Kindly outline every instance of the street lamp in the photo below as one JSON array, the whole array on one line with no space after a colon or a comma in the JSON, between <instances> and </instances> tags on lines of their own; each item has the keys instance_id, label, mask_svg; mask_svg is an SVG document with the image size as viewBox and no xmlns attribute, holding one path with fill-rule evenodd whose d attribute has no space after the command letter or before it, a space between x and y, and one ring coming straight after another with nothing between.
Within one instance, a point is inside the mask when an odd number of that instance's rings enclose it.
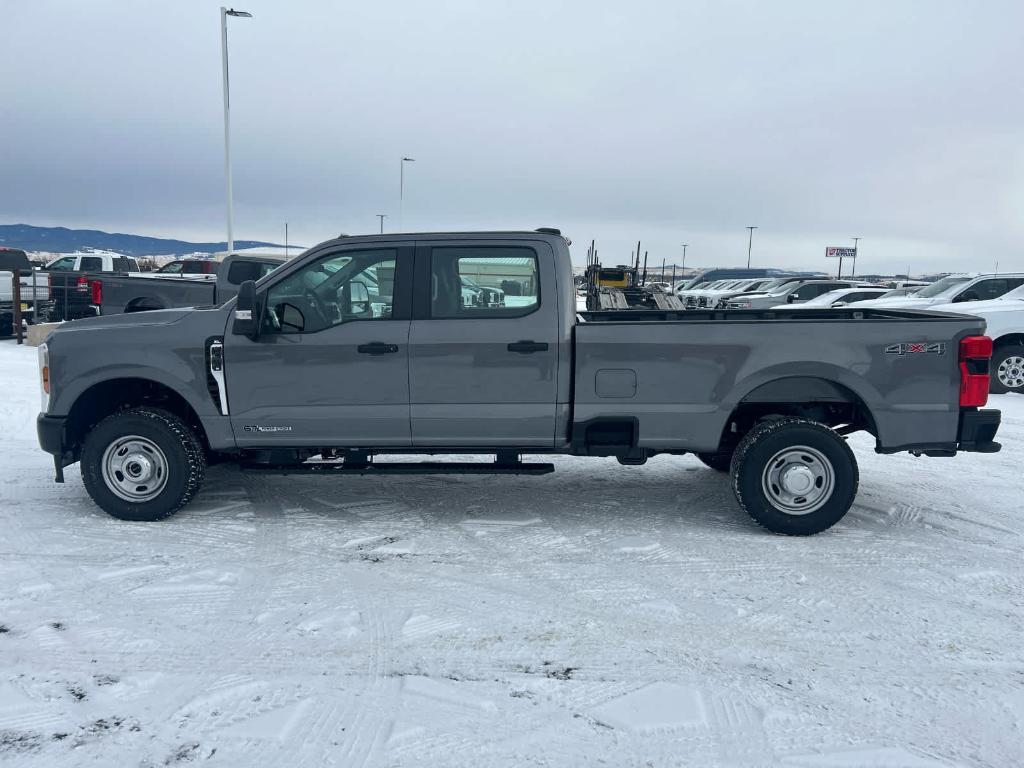
<instances>
[{"instance_id":1,"label":"street lamp","mask_svg":"<svg viewBox=\"0 0 1024 768\"><path fill-rule=\"evenodd\" d=\"M399 227L400 231L404 231L404 168L406 163L411 162L415 162L414 158L403 156L400 161L400 202Z\"/></svg>"},{"instance_id":2,"label":"street lamp","mask_svg":"<svg viewBox=\"0 0 1024 768\"><path fill-rule=\"evenodd\" d=\"M745 227L749 230L748 251L748 255L747 268L749 269L750 267L753 231L759 227L756 226L749 226Z\"/></svg>"},{"instance_id":3,"label":"street lamp","mask_svg":"<svg viewBox=\"0 0 1024 768\"><path fill-rule=\"evenodd\" d=\"M232 9L228 9L222 6L220 10L221 24L223 89L226 193L227 207L227 254L231 255L234 248L233 227L232 178L230 152L230 114L227 17L252 18L252 13Z\"/></svg>"},{"instance_id":4,"label":"street lamp","mask_svg":"<svg viewBox=\"0 0 1024 768\"><path fill-rule=\"evenodd\" d=\"M851 273L851 277L855 277L856 269L856 261L858 253L858 243L861 237L853 237L854 245L853 268Z\"/></svg>"},{"instance_id":5,"label":"street lamp","mask_svg":"<svg viewBox=\"0 0 1024 768\"><path fill-rule=\"evenodd\" d=\"M385 214L376 214L376 215L380 222L380 233L383 234L384 219L388 216Z\"/></svg>"}]
</instances>

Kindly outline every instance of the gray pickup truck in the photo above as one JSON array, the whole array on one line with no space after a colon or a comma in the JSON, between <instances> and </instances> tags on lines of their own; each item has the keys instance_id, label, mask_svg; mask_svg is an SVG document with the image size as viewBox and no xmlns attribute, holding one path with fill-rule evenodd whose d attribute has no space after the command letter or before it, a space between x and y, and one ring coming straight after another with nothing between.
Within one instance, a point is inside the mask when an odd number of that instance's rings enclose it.
<instances>
[{"instance_id":1,"label":"gray pickup truck","mask_svg":"<svg viewBox=\"0 0 1024 768\"><path fill-rule=\"evenodd\" d=\"M219 305L236 296L239 285L248 280L257 280L277 268L286 260L282 257L233 254L227 257L210 272L194 274L167 274L159 272L112 275L87 275L88 295L92 310L90 314L105 315L149 311L168 308Z\"/></svg>"},{"instance_id":2,"label":"gray pickup truck","mask_svg":"<svg viewBox=\"0 0 1024 768\"><path fill-rule=\"evenodd\" d=\"M982 320L960 315L904 310L649 311L577 313L569 248L557 230L343 237L318 245L257 282L244 282L236 299L215 308L154 311L142 316L97 317L57 329L40 349L43 410L38 419L39 444L54 456L58 482L68 464L80 461L86 490L100 507L118 519L157 520L171 515L196 495L209 461L233 461L246 470L334 475L414 473L545 473L553 464L522 462L523 453L604 456L637 466L656 454L694 453L713 470L730 471L737 501L761 526L778 533L805 535L828 529L849 510L858 488L858 466L844 436L861 429L875 436L876 450L950 457L961 451L996 452L1000 412L985 409L991 346ZM379 454L445 454L491 455L480 463L374 460ZM462 290L467 283L496 290L483 298Z\"/></svg>"}]
</instances>

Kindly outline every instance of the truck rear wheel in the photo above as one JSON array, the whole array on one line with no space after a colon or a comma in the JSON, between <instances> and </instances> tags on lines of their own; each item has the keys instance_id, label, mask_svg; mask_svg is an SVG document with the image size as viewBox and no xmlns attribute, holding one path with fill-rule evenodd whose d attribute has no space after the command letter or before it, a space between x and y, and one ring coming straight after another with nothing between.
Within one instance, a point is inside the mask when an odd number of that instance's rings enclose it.
<instances>
[{"instance_id":1,"label":"truck rear wheel","mask_svg":"<svg viewBox=\"0 0 1024 768\"><path fill-rule=\"evenodd\" d=\"M81 456L82 476L87 491L96 504L113 517L134 521L156 521L168 517L190 501L202 483L206 465L203 448L188 425L178 417L166 411L148 407L140 407L115 413L99 423L86 437Z\"/></svg>"},{"instance_id":2,"label":"truck rear wheel","mask_svg":"<svg viewBox=\"0 0 1024 768\"><path fill-rule=\"evenodd\" d=\"M731 467L734 491L739 504L758 524L772 532L789 535L810 535L826 530L840 520L850 508L856 495L859 479L857 461L845 440L831 428L817 422L798 418L784 418L764 422L754 427L743 439L735 451Z\"/></svg>"},{"instance_id":3,"label":"truck rear wheel","mask_svg":"<svg viewBox=\"0 0 1024 768\"><path fill-rule=\"evenodd\" d=\"M1024 392L1024 345L1011 345L998 348L995 350L991 364L990 393L1001 394L1011 392Z\"/></svg>"}]
</instances>

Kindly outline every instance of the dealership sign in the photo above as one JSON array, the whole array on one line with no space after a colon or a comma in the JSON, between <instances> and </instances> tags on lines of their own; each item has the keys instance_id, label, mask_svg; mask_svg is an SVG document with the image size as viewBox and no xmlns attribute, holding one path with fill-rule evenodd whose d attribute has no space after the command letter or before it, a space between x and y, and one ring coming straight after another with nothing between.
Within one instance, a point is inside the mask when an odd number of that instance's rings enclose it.
<instances>
[{"instance_id":1,"label":"dealership sign","mask_svg":"<svg viewBox=\"0 0 1024 768\"><path fill-rule=\"evenodd\" d=\"M831 258L856 258L856 249L849 247L826 247L826 257Z\"/></svg>"}]
</instances>

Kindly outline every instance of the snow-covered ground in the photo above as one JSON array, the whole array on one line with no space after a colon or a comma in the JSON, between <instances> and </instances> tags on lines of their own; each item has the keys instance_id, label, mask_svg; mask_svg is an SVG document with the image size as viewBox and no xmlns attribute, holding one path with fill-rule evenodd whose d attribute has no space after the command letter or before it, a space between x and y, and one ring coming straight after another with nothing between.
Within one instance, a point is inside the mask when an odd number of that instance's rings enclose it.
<instances>
[{"instance_id":1,"label":"snow-covered ground","mask_svg":"<svg viewBox=\"0 0 1024 768\"><path fill-rule=\"evenodd\" d=\"M64 486L52 484L50 458L37 449L35 350L0 341L0 764L160 766L194 761L223 766L670 766L1024 766L1024 559L1022 553L1024 397L994 397L1004 414L1002 454L944 459L876 456L864 436L853 437L863 482L855 508L837 528L806 540L762 533L736 506L725 478L688 457L661 457L634 469L609 460L560 458L548 477L308 478L243 477L227 467L214 468L196 502L165 523L132 525L109 518L92 506L73 467Z\"/></svg>"}]
</instances>

